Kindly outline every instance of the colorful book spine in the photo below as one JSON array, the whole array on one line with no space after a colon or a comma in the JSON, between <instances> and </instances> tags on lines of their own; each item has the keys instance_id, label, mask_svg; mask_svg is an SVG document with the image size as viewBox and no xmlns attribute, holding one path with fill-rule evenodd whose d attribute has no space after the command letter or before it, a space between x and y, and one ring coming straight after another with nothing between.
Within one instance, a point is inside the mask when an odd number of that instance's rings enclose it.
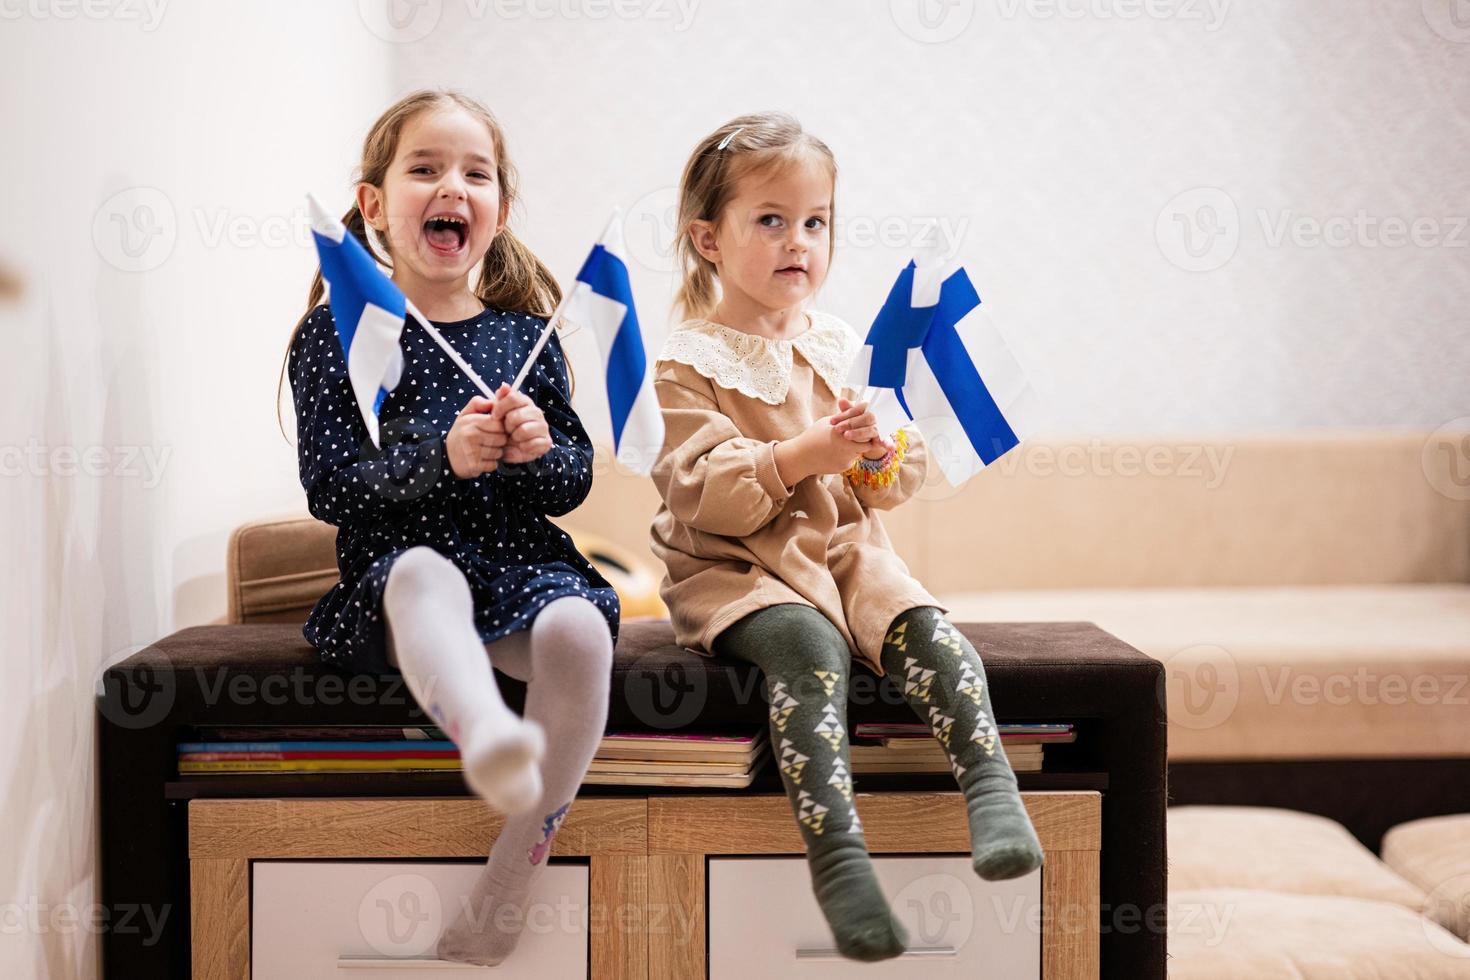
<instances>
[{"instance_id":1,"label":"colorful book spine","mask_svg":"<svg viewBox=\"0 0 1470 980\"><path fill-rule=\"evenodd\" d=\"M410 751L458 751L453 742L448 740L372 741L309 740L305 741L227 742L184 742L175 744L179 753L210 752L309 752L334 751L378 752L387 753Z\"/></svg>"},{"instance_id":2,"label":"colorful book spine","mask_svg":"<svg viewBox=\"0 0 1470 980\"><path fill-rule=\"evenodd\" d=\"M459 759L412 759L318 760L303 759L299 760L248 760L181 762L179 766L180 773L257 772L350 772L373 771L442 770L461 770L461 764Z\"/></svg>"},{"instance_id":3,"label":"colorful book spine","mask_svg":"<svg viewBox=\"0 0 1470 980\"><path fill-rule=\"evenodd\" d=\"M392 752L188 752L179 754L179 762L210 762L240 760L252 761L314 759L322 760L343 759L459 759L458 751L426 751L404 750Z\"/></svg>"}]
</instances>

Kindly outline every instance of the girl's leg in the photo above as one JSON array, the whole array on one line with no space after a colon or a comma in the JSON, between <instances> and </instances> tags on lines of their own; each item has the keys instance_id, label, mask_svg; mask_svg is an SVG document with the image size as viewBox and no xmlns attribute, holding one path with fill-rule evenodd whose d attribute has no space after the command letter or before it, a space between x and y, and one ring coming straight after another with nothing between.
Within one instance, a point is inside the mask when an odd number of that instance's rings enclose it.
<instances>
[{"instance_id":1,"label":"girl's leg","mask_svg":"<svg viewBox=\"0 0 1470 980\"><path fill-rule=\"evenodd\" d=\"M851 654L840 632L814 608L798 604L781 604L754 612L727 629L715 640L716 653L756 664L764 672L769 703L771 745L804 840L815 895L844 957L872 962L896 956L905 949L907 933L893 917L875 876L853 800L846 718Z\"/></svg>"},{"instance_id":2,"label":"girl's leg","mask_svg":"<svg viewBox=\"0 0 1470 980\"><path fill-rule=\"evenodd\" d=\"M988 881L1020 877L1043 864L1042 848L1018 792L1016 778L1004 754L990 702L983 666L972 644L933 607L917 607L900 614L891 625L882 649L882 664L888 677L899 685L912 708L928 724L945 749L967 804L972 843L972 865L977 874Z\"/></svg>"},{"instance_id":3,"label":"girl's leg","mask_svg":"<svg viewBox=\"0 0 1470 980\"><path fill-rule=\"evenodd\" d=\"M543 725L549 745L539 773L544 792L533 810L510 817L491 848L489 858L468 900L437 944L440 959L491 966L501 963L514 949L523 926L529 893L549 854L553 837L565 818L603 736L609 707L613 646L606 619L594 604L578 596L555 599L541 609L530 628L486 646L496 667L527 683L526 720Z\"/></svg>"},{"instance_id":4,"label":"girl's leg","mask_svg":"<svg viewBox=\"0 0 1470 980\"><path fill-rule=\"evenodd\" d=\"M457 566L429 547L409 548L391 567L384 593L388 660L400 669L417 702L459 747L466 781L473 790L496 810L506 813L524 812L535 804L540 793L537 764L544 752L544 732L539 724L519 718L503 703L484 647L475 628L472 599L467 582Z\"/></svg>"}]
</instances>

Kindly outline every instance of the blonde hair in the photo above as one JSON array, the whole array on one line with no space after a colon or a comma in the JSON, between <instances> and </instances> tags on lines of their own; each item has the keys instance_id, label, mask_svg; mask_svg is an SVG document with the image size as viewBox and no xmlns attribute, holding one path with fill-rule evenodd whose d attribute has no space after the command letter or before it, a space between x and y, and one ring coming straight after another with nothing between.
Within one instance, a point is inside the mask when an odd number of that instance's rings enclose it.
<instances>
[{"instance_id":1,"label":"blonde hair","mask_svg":"<svg viewBox=\"0 0 1470 980\"><path fill-rule=\"evenodd\" d=\"M446 90L419 90L406 96L388 108L370 128L363 145L361 161L353 181L354 187L365 183L381 188L397 151L401 134L408 122L425 112L459 107L485 123L493 141L502 207L509 210L517 200L517 172L509 157L503 130L494 115L478 101L457 92ZM561 289L547 267L507 227L495 236L485 256L473 294L488 307L549 317L561 299ZM387 241L372 242L361 212L355 202L341 221L371 254L392 267L391 249ZM278 380L277 410L280 423L280 399L291 348L304 322L326 293L319 268L310 287L306 310L292 330Z\"/></svg>"},{"instance_id":2,"label":"blonde hair","mask_svg":"<svg viewBox=\"0 0 1470 980\"><path fill-rule=\"evenodd\" d=\"M700 141L686 164L680 181L675 258L683 276L676 297L676 308L684 318L708 318L717 303L715 266L694 248L691 236L692 223L699 220L718 222L725 207L735 195L738 181L753 173L779 173L792 166L814 159L826 167L835 187L837 171L834 155L824 142L805 131L794 117L782 112L766 112L739 116L723 125ZM833 244L829 238L829 261Z\"/></svg>"}]
</instances>

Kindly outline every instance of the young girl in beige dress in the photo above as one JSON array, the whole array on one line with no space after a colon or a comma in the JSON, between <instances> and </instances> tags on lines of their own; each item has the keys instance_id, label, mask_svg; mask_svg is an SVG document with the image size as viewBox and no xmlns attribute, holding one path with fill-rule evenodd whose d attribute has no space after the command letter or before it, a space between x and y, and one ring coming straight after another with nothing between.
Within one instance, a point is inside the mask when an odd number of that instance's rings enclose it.
<instances>
[{"instance_id":1,"label":"young girl in beige dress","mask_svg":"<svg viewBox=\"0 0 1470 980\"><path fill-rule=\"evenodd\" d=\"M842 383L862 341L844 321L805 306L824 280L831 257L836 164L828 147L782 113L735 118L702 140L685 167L680 187L679 248L684 277L678 300L687 319L672 332L656 364L655 385L666 427L666 447L652 471L663 501L652 528L652 548L668 567L662 588L680 645L757 664L765 676L773 750L805 844L815 894L843 956L870 961L897 956L908 941L876 882L853 797L845 720L851 662L892 679L945 748L967 803L974 871L988 881L1017 877L1040 867L1044 856L999 740L980 657L894 551L876 512L902 504L923 484L927 453L916 430L881 433L866 404L849 399Z\"/></svg>"}]
</instances>

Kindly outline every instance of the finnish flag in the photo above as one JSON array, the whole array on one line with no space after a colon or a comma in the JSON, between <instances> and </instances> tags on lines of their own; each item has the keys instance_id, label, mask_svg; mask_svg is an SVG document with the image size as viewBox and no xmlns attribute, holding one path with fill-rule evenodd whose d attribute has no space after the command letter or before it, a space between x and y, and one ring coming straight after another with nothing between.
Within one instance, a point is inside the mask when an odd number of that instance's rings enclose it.
<instances>
[{"instance_id":1,"label":"finnish flag","mask_svg":"<svg viewBox=\"0 0 1470 980\"><path fill-rule=\"evenodd\" d=\"M399 384L404 365L400 343L408 308L404 294L380 271L375 260L339 220L329 215L312 195L308 195L311 223L322 275L329 287L329 303L346 362L350 384L374 446L380 446L378 413L387 394Z\"/></svg>"},{"instance_id":2,"label":"finnish flag","mask_svg":"<svg viewBox=\"0 0 1470 980\"><path fill-rule=\"evenodd\" d=\"M597 244L591 249L559 311L571 328L564 337L570 358L593 369L576 373L576 409L589 431L610 439L619 462L635 473L648 475L665 439L662 416L652 384L651 360L639 324L623 244L620 215L615 213ZM596 354L589 350L595 340Z\"/></svg>"},{"instance_id":3,"label":"finnish flag","mask_svg":"<svg viewBox=\"0 0 1470 980\"><path fill-rule=\"evenodd\" d=\"M899 276L871 328L849 376L849 384L858 391L867 386L893 390L896 399L873 398L872 407L885 431L911 419L950 484L959 486L1035 432L1042 414L1034 390L997 329L981 308L981 301L964 268L936 264L920 266L911 261Z\"/></svg>"}]
</instances>

